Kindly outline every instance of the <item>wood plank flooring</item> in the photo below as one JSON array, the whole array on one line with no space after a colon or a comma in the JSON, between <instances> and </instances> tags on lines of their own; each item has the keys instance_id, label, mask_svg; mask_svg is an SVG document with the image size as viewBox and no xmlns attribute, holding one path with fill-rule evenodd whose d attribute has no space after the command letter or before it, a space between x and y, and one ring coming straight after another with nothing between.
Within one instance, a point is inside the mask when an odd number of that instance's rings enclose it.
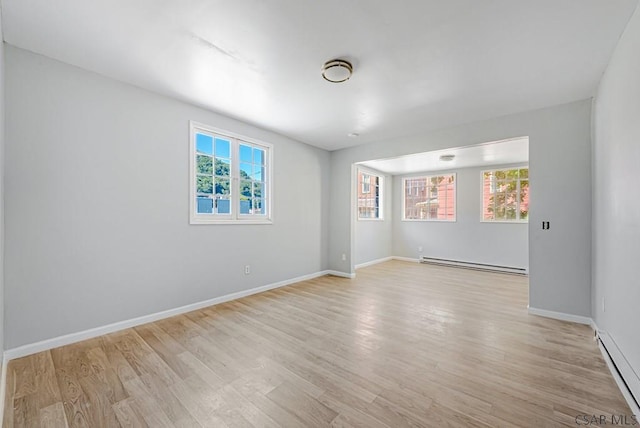
<instances>
[{"instance_id":1,"label":"wood plank flooring","mask_svg":"<svg viewBox=\"0 0 640 428\"><path fill-rule=\"evenodd\" d=\"M580 414L631 414L603 360L589 327L528 315L527 310L528 280L523 277L393 261L359 270L355 280L327 276L12 361L8 364L4 427L325 427L529 427L576 426L575 417Z\"/></svg>"}]
</instances>

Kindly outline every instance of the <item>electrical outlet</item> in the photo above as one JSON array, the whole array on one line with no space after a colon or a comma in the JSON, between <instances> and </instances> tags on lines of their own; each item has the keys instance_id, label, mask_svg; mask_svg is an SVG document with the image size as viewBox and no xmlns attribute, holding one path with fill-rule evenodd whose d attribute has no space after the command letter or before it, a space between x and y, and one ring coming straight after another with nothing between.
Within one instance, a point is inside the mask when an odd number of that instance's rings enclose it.
<instances>
[{"instance_id":1,"label":"electrical outlet","mask_svg":"<svg viewBox=\"0 0 640 428\"><path fill-rule=\"evenodd\" d=\"M250 265L245 265L244 271L245 275L249 275L250 273Z\"/></svg>"},{"instance_id":2,"label":"electrical outlet","mask_svg":"<svg viewBox=\"0 0 640 428\"><path fill-rule=\"evenodd\" d=\"M342 256L342 261L346 261L346 254L343 253Z\"/></svg>"},{"instance_id":3,"label":"electrical outlet","mask_svg":"<svg viewBox=\"0 0 640 428\"><path fill-rule=\"evenodd\" d=\"M419 253L423 252L423 247L421 246L418 247L418 252L421 252Z\"/></svg>"}]
</instances>

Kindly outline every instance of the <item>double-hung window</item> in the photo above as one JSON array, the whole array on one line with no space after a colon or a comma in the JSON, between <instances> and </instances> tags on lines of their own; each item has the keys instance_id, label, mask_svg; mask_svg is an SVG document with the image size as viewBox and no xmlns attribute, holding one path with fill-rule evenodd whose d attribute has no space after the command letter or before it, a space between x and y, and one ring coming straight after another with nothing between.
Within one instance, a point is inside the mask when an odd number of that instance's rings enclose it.
<instances>
[{"instance_id":1,"label":"double-hung window","mask_svg":"<svg viewBox=\"0 0 640 428\"><path fill-rule=\"evenodd\" d=\"M501 169L497 170L483 171L482 175L483 189L483 210L482 221L515 222L524 222L528 221L529 206L529 172L528 167L519 167L521 168Z\"/></svg>"},{"instance_id":2,"label":"double-hung window","mask_svg":"<svg viewBox=\"0 0 640 428\"><path fill-rule=\"evenodd\" d=\"M196 123L190 122L190 220L191 224L244 223L271 223L271 172L272 146L266 143Z\"/></svg>"},{"instance_id":3,"label":"double-hung window","mask_svg":"<svg viewBox=\"0 0 640 428\"><path fill-rule=\"evenodd\" d=\"M413 177L408 177L403 179L403 220L442 221L456 221L456 174L447 174L445 175L440 175Z\"/></svg>"},{"instance_id":4,"label":"double-hung window","mask_svg":"<svg viewBox=\"0 0 640 428\"><path fill-rule=\"evenodd\" d=\"M383 219L382 208L383 177L358 168L358 192L357 196L358 220Z\"/></svg>"}]
</instances>

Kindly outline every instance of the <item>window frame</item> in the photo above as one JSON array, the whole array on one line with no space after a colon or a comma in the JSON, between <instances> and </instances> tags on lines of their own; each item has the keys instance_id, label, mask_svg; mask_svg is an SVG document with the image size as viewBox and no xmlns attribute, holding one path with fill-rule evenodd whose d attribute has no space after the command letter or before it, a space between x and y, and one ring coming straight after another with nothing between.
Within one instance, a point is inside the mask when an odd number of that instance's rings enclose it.
<instances>
[{"instance_id":1,"label":"window frame","mask_svg":"<svg viewBox=\"0 0 640 428\"><path fill-rule=\"evenodd\" d=\"M370 176L370 180L368 184L370 190L372 186L371 177L378 177L378 183L379 195L378 200L378 217L360 217L358 194L356 190L355 200L356 220L359 221L384 221L384 208L385 204L384 201L385 195L384 188L385 178L383 174L363 167L359 165L356 169L356 189L362 190L364 193L364 181L360 187L360 175L363 174Z\"/></svg>"},{"instance_id":2,"label":"window frame","mask_svg":"<svg viewBox=\"0 0 640 428\"><path fill-rule=\"evenodd\" d=\"M273 224L273 145L257 139L194 121L189 121L189 214L190 224L195 225L220 224ZM229 154L230 162L230 198L231 214L203 214L197 212L197 178L196 145L195 136L199 133L212 136L215 142L215 137L222 137L230 142ZM265 182L263 192L267 193L263 200L265 214L240 214L240 161L239 156L241 143L264 150L265 154ZM215 188L215 173L214 175L214 190ZM215 150L213 163L215 163Z\"/></svg>"},{"instance_id":3,"label":"window frame","mask_svg":"<svg viewBox=\"0 0 640 428\"><path fill-rule=\"evenodd\" d=\"M457 186L458 179L457 176L457 172L436 172L424 174L426 173L405 176L402 177L401 192L402 192L401 215L401 221L412 222L436 222L453 223L457 222L457 204L458 206L457 197L458 197ZM453 186L454 184L454 214L452 219L435 219L431 218L419 219L414 219L406 218L406 184L407 180L413 180L419 178L431 179L432 178L442 176L454 176ZM418 189L416 187L416 195Z\"/></svg>"},{"instance_id":4,"label":"window frame","mask_svg":"<svg viewBox=\"0 0 640 428\"><path fill-rule=\"evenodd\" d=\"M484 206L484 174L488 172L493 173L497 171L504 171L526 169L529 171L529 164L521 164L523 165L518 165L488 169L480 171L480 223L495 223L518 224L529 224L528 216L525 220L520 219L506 220L508 219L490 220L484 218L485 207ZM517 197L517 206L516 211L518 218L520 215L520 201ZM518 177L517 184L518 194L521 194L520 179ZM530 181L530 175L528 172L528 177L525 181ZM494 188L492 194L496 194L496 188Z\"/></svg>"}]
</instances>

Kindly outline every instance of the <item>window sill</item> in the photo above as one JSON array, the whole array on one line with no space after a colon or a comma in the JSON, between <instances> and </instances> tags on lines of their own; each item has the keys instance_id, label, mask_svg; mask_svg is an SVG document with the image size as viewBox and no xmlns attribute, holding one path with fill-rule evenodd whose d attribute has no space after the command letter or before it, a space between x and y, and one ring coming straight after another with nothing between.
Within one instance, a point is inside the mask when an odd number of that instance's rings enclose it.
<instances>
[{"instance_id":1,"label":"window sill","mask_svg":"<svg viewBox=\"0 0 640 428\"><path fill-rule=\"evenodd\" d=\"M447 220L427 219L403 219L400 221L407 222L423 222L442 223L456 223L458 219L448 220Z\"/></svg>"},{"instance_id":2,"label":"window sill","mask_svg":"<svg viewBox=\"0 0 640 428\"><path fill-rule=\"evenodd\" d=\"M369 221L380 222L385 220L382 218L359 218L356 220L361 221L365 221L365 222Z\"/></svg>"},{"instance_id":3,"label":"window sill","mask_svg":"<svg viewBox=\"0 0 640 428\"><path fill-rule=\"evenodd\" d=\"M485 220L483 219L479 221L482 223L490 223L509 224L528 224L529 222L525 220Z\"/></svg>"},{"instance_id":4,"label":"window sill","mask_svg":"<svg viewBox=\"0 0 640 428\"><path fill-rule=\"evenodd\" d=\"M191 225L272 225L274 222L270 219L249 219L243 220L231 219L227 220L219 219L202 219L198 218L194 219L189 220Z\"/></svg>"}]
</instances>

